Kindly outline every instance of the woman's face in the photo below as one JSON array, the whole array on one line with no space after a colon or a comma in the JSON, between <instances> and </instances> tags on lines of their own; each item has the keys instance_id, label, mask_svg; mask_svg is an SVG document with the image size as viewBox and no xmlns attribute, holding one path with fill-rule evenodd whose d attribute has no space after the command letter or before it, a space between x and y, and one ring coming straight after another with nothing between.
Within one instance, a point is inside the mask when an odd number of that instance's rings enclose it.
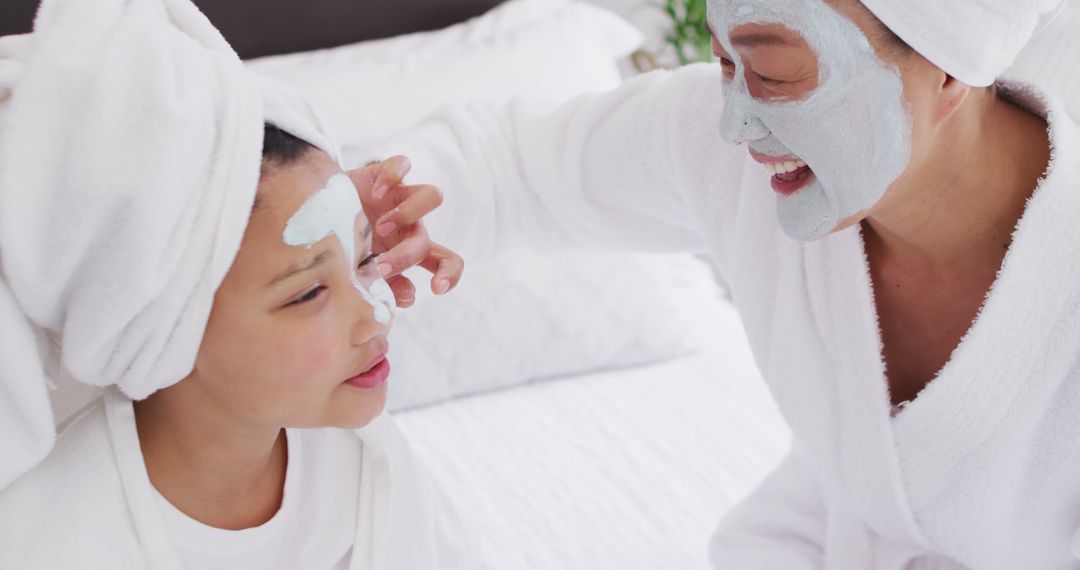
<instances>
[{"instance_id":1,"label":"woman's face","mask_svg":"<svg viewBox=\"0 0 1080 570\"><path fill-rule=\"evenodd\" d=\"M293 165L265 166L258 192L258 199L235 261L218 291L193 373L184 382L192 383L225 412L251 424L270 427L362 427L380 414L385 405L389 319L385 317L394 301L383 307L385 285L377 274L371 253L371 229L362 211L341 214L341 208L327 209L334 190L356 193L336 165L324 152L312 151Z\"/></svg>"},{"instance_id":2,"label":"woman's face","mask_svg":"<svg viewBox=\"0 0 1080 570\"><path fill-rule=\"evenodd\" d=\"M725 71L724 109L720 133L730 142L746 143L753 158L763 164L772 179L780 224L788 235L799 240L816 239L865 217L911 164L922 131L913 119L918 115L918 102L904 95L912 86L901 69L902 58L877 39L877 21L852 0L710 0L710 24L714 37L714 51Z\"/></svg>"}]
</instances>

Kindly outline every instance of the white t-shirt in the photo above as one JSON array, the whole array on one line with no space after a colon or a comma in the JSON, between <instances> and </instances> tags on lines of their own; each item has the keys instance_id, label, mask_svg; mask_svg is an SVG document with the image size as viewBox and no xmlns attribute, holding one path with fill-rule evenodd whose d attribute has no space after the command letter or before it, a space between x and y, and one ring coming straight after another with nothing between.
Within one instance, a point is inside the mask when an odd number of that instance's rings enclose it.
<instances>
[{"instance_id":1,"label":"white t-shirt","mask_svg":"<svg viewBox=\"0 0 1080 570\"><path fill-rule=\"evenodd\" d=\"M333 429L286 429L288 456L282 504L278 512L268 521L258 527L235 531L210 527L189 517L155 492L165 525L184 568L203 570L274 569L348 570L357 529L361 466L362 443L354 433Z\"/></svg>"}]
</instances>

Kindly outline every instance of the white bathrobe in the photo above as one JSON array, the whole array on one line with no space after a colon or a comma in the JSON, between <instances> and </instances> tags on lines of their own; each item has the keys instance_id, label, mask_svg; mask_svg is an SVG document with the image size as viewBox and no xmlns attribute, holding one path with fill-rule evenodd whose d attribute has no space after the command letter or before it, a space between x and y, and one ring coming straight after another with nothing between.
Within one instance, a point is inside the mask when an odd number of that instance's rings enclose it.
<instances>
[{"instance_id":1,"label":"white bathrobe","mask_svg":"<svg viewBox=\"0 0 1080 570\"><path fill-rule=\"evenodd\" d=\"M104 396L75 419L58 437L54 448L42 463L0 492L0 569L20 570L72 569L87 570L181 570L181 563L162 516L142 459L131 400L114 388L107 389ZM356 445L363 447L358 513L357 530L350 570L430 570L435 568L458 570L477 568L483 553L464 529L462 520L416 460L391 417L384 415L357 432Z\"/></svg>"},{"instance_id":2,"label":"white bathrobe","mask_svg":"<svg viewBox=\"0 0 1080 570\"><path fill-rule=\"evenodd\" d=\"M748 158L746 150L720 141L721 82L719 66L705 65L638 77L613 93L585 96L557 109L521 103L504 110L477 105L449 110L377 154L404 153L413 159L415 179L441 185L446 203L429 221L432 236L462 250L467 259L529 249L707 250L730 285L759 365L795 435L791 455L742 506L725 518L710 550L717 569L771 569L887 570L945 568L1062 570L1080 568L1080 256L1080 130L1056 102L1018 84L1009 88L1015 98L1050 121L1054 156L1050 172L1031 199L1001 273L979 317L938 378L902 413L892 418L871 284L858 226L810 243L787 239L778 226L768 172Z\"/></svg>"}]
</instances>

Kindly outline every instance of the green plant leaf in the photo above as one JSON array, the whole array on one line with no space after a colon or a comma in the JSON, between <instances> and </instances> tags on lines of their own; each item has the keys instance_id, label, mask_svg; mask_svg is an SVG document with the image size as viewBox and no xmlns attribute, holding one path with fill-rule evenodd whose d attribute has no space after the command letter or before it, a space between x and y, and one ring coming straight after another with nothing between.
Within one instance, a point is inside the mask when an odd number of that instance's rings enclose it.
<instances>
[{"instance_id":1,"label":"green plant leaf","mask_svg":"<svg viewBox=\"0 0 1080 570\"><path fill-rule=\"evenodd\" d=\"M672 48L681 65L702 61L712 61L711 36L707 26L708 16L708 7L707 0L665 0L662 9L671 21L671 32L665 36L664 41Z\"/></svg>"}]
</instances>

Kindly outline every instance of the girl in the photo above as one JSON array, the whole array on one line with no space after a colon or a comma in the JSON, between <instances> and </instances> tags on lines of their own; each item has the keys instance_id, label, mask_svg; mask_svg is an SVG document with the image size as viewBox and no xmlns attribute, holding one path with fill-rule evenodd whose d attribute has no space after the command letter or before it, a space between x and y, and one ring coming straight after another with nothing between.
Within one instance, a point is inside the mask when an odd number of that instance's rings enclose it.
<instances>
[{"instance_id":1,"label":"girl","mask_svg":"<svg viewBox=\"0 0 1080 570\"><path fill-rule=\"evenodd\" d=\"M387 149L406 153L449 197L430 227L439 235L457 236L465 257L520 245L708 251L731 288L759 365L795 435L791 454L748 500L726 517L710 549L717 569L1071 569L1080 566L1080 277L1080 129L1054 97L1032 86L996 81L1058 1L972 0L711 0L710 21L718 63L645 75L611 93L580 98L556 110L518 103L504 112L476 105L451 110Z\"/></svg>"},{"instance_id":2,"label":"girl","mask_svg":"<svg viewBox=\"0 0 1080 570\"><path fill-rule=\"evenodd\" d=\"M3 274L0 290L5 331L4 385L19 414L6 419L30 434L52 418L32 400L45 386L30 377L38 355L32 334L47 331L59 338L59 356L77 380L108 386L104 397L72 420L40 463L33 455L37 441L4 431L9 469L25 466L0 492L0 568L248 568L401 569L468 568L477 555L450 505L415 462L391 419L383 415L389 371L386 356L394 295L384 279L417 260L434 271L433 288L445 293L462 274L461 258L427 240L419 219L440 202L437 189L399 185L408 165L397 159L346 175L323 128L303 101L281 87L250 77L208 21L186 0L95 3L89 11L79 2L45 2L31 39L4 52L10 98L1 108L5 124L0 141ZM389 236L374 237L359 196L404 228ZM388 185L390 196L372 201L369 191L377 185ZM399 302L407 305L411 285L398 283Z\"/></svg>"}]
</instances>

